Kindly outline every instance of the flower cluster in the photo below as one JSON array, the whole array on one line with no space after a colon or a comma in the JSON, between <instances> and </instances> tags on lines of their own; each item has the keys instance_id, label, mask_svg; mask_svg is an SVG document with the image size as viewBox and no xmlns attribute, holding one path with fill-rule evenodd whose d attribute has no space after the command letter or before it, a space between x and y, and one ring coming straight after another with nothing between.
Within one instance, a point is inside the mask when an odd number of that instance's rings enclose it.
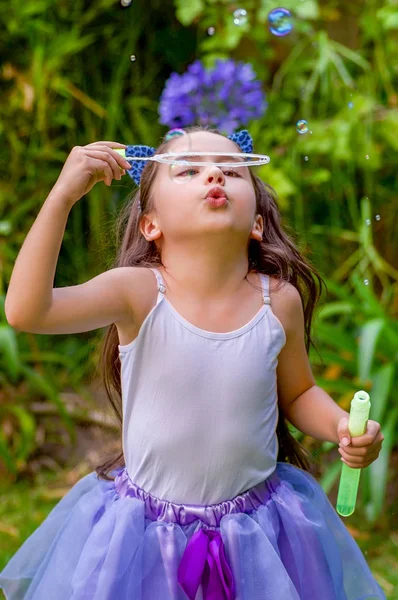
<instances>
[{"instance_id":1,"label":"flower cluster","mask_svg":"<svg viewBox=\"0 0 398 600\"><path fill-rule=\"evenodd\" d=\"M261 88L261 82L255 79L256 75L250 64L235 62L231 59L223 60L218 59L213 70L205 70L199 59L187 67L187 71L181 75L173 72L167 81L161 95L159 107L160 123L172 128L183 127L191 125L206 125L218 128L223 134L230 134L239 127L247 125L248 121L263 115L267 107L265 95Z\"/></svg>"}]
</instances>

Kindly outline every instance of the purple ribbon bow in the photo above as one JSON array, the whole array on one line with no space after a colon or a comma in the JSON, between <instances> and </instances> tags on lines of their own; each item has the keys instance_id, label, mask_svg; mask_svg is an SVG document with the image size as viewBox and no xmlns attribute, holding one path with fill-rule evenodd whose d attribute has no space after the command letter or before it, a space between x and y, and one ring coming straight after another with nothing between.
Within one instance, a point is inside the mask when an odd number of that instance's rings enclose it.
<instances>
[{"instance_id":1,"label":"purple ribbon bow","mask_svg":"<svg viewBox=\"0 0 398 600\"><path fill-rule=\"evenodd\" d=\"M201 582L203 587L204 600L233 600L235 595L233 575L226 559L224 547L220 532L212 530L199 529L191 538L186 547L178 569L178 582L190 600L194 600Z\"/></svg>"}]
</instances>

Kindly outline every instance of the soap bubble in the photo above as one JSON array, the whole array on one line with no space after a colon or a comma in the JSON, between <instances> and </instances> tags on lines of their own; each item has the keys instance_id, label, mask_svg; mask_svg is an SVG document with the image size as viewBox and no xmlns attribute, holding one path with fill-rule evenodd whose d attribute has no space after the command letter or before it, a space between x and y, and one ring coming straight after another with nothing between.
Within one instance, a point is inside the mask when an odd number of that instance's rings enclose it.
<instances>
[{"instance_id":1,"label":"soap bubble","mask_svg":"<svg viewBox=\"0 0 398 600\"><path fill-rule=\"evenodd\" d=\"M182 135L186 135L186 134L185 130L179 128L175 128L173 129L168 131L165 136L165 141L168 141L174 138Z\"/></svg>"},{"instance_id":2,"label":"soap bubble","mask_svg":"<svg viewBox=\"0 0 398 600\"><path fill-rule=\"evenodd\" d=\"M371 224L371 223L370 219L366 219L366 225L370 226Z\"/></svg>"},{"instance_id":3,"label":"soap bubble","mask_svg":"<svg viewBox=\"0 0 398 600\"><path fill-rule=\"evenodd\" d=\"M369 280L367 279L365 279L364 282L365 285L369 285Z\"/></svg>"},{"instance_id":4,"label":"soap bubble","mask_svg":"<svg viewBox=\"0 0 398 600\"><path fill-rule=\"evenodd\" d=\"M234 11L233 16L233 20L234 24L239 26L244 25L247 23L247 11L244 9L238 9Z\"/></svg>"},{"instance_id":5,"label":"soap bubble","mask_svg":"<svg viewBox=\"0 0 398 600\"><path fill-rule=\"evenodd\" d=\"M169 168L169 175L173 182L179 184L185 184L191 180L195 172L195 167L190 166L190 161L186 161L180 160L178 164L171 164Z\"/></svg>"},{"instance_id":6,"label":"soap bubble","mask_svg":"<svg viewBox=\"0 0 398 600\"><path fill-rule=\"evenodd\" d=\"M308 161L309 159L308 155L307 157L306 155L304 158L305 161Z\"/></svg>"},{"instance_id":7,"label":"soap bubble","mask_svg":"<svg viewBox=\"0 0 398 600\"><path fill-rule=\"evenodd\" d=\"M121 0L121 6L126 7L130 6L132 2L132 0Z\"/></svg>"},{"instance_id":8,"label":"soap bubble","mask_svg":"<svg viewBox=\"0 0 398 600\"><path fill-rule=\"evenodd\" d=\"M309 129L308 123L306 120L302 119L302 120L297 121L296 126L297 133L304 134L308 133Z\"/></svg>"},{"instance_id":9,"label":"soap bubble","mask_svg":"<svg viewBox=\"0 0 398 600\"><path fill-rule=\"evenodd\" d=\"M348 105L349 108L352 109L354 105L353 106L353 102L349 102Z\"/></svg>"},{"instance_id":10,"label":"soap bubble","mask_svg":"<svg viewBox=\"0 0 398 600\"><path fill-rule=\"evenodd\" d=\"M375 217L375 219L379 221L380 220L380 216L378 213Z\"/></svg>"},{"instance_id":11,"label":"soap bubble","mask_svg":"<svg viewBox=\"0 0 398 600\"><path fill-rule=\"evenodd\" d=\"M369 155L366 155L365 159L366 157L366 160L369 160L370 156L369 158Z\"/></svg>"},{"instance_id":12,"label":"soap bubble","mask_svg":"<svg viewBox=\"0 0 398 600\"><path fill-rule=\"evenodd\" d=\"M215 34L215 27L210 27L207 29L207 33L210 37L211 36Z\"/></svg>"},{"instance_id":13,"label":"soap bubble","mask_svg":"<svg viewBox=\"0 0 398 600\"><path fill-rule=\"evenodd\" d=\"M131 55L130 57L130 61L133 62L137 61L136 60L136 56L135 55Z\"/></svg>"},{"instance_id":14,"label":"soap bubble","mask_svg":"<svg viewBox=\"0 0 398 600\"><path fill-rule=\"evenodd\" d=\"M271 11L268 15L268 21L270 32L274 35L280 37L288 35L293 29L293 24L292 15L290 11L284 8L276 8Z\"/></svg>"},{"instance_id":15,"label":"soap bubble","mask_svg":"<svg viewBox=\"0 0 398 600\"><path fill-rule=\"evenodd\" d=\"M169 173L173 181L177 183L185 183L198 173L205 167L216 167L220 170L225 171L226 175L233 177L232 173L238 175L238 169L245 167L253 167L262 164L268 164L270 160L269 156L247 153L227 153L224 160L218 160L212 161L202 160L202 157L211 156L224 156L219 152L204 152L200 151L187 153L181 150L178 152L165 153L159 157L159 161L163 163L170 164Z\"/></svg>"}]
</instances>

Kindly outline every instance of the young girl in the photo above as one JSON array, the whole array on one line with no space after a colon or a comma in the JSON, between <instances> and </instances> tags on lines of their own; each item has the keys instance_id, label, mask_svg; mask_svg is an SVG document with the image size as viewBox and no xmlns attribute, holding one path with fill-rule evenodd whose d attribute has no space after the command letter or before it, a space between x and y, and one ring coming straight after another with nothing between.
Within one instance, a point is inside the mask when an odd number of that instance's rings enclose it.
<instances>
[{"instance_id":1,"label":"young girl","mask_svg":"<svg viewBox=\"0 0 398 600\"><path fill-rule=\"evenodd\" d=\"M311 317L318 294L312 275L317 273L303 258L281 225L281 218L272 190L246 167L226 168L218 165L219 157L210 156L204 166L167 165L151 161L127 163L114 149L127 147L111 141L73 148L56 183L26 239L15 264L6 299L6 317L16 329L45 334L81 332L109 326L103 350L102 368L105 386L116 412L122 404L122 453L80 480L51 512L0 573L0 584L8 599L61 600L366 600L385 598L362 553L315 478L309 472L308 455L287 429L286 420L313 437L337 443L349 435L347 414L315 382L308 360ZM120 218L125 233L114 268L81 285L52 289L56 263L70 208L98 182L121 178L126 169L140 187ZM195 127L162 143L155 153L188 151L201 152L252 152L251 138L245 130L228 138L213 130ZM378 457L383 439L378 422L369 421L366 433L338 449L347 465L364 469ZM127 146L129 156L151 156L155 148Z\"/></svg>"}]
</instances>

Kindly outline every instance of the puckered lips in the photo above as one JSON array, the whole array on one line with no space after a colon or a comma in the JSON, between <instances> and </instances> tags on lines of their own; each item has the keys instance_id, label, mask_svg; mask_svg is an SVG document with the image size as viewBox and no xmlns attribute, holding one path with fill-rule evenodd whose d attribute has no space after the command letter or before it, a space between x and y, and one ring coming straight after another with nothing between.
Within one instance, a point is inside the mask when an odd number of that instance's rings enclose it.
<instances>
[{"instance_id":1,"label":"puckered lips","mask_svg":"<svg viewBox=\"0 0 398 600\"><path fill-rule=\"evenodd\" d=\"M221 206L227 203L228 198L224 189L219 186L215 186L210 189L205 196L205 200L211 205L216 207Z\"/></svg>"}]
</instances>

